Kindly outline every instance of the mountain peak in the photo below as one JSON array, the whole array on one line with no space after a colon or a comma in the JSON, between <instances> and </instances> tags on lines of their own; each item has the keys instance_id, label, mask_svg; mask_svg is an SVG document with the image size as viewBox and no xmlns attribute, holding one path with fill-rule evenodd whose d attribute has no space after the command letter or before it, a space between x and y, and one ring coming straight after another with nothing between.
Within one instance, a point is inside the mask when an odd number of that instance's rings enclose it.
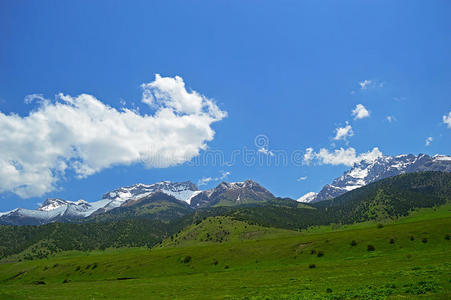
<instances>
[{"instance_id":1,"label":"mountain peak","mask_svg":"<svg viewBox=\"0 0 451 300\"><path fill-rule=\"evenodd\" d=\"M68 201L58 198L47 198L44 202L38 209L40 211L50 211L66 205L68 204Z\"/></svg>"},{"instance_id":2,"label":"mountain peak","mask_svg":"<svg viewBox=\"0 0 451 300\"><path fill-rule=\"evenodd\" d=\"M274 198L274 195L258 183L249 179L241 182L227 182L223 181L214 188L200 193L194 197L191 202L191 206L198 207L203 207L215 205L236 205L252 203L270 200Z\"/></svg>"}]
</instances>

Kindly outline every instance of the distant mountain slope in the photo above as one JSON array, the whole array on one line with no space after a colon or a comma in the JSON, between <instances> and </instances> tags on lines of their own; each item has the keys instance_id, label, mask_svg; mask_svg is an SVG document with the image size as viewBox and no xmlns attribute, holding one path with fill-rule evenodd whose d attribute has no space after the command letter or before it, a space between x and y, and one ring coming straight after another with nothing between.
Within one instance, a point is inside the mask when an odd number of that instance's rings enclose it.
<instances>
[{"instance_id":1,"label":"distant mountain slope","mask_svg":"<svg viewBox=\"0 0 451 300\"><path fill-rule=\"evenodd\" d=\"M451 156L441 155L430 156L425 154L421 154L417 156L410 154L409 155L387 156L382 156L374 160L364 160L359 163L354 165L351 170L347 171L341 176L335 179L332 183L325 186L322 189L315 197L312 197L313 194L309 193L299 199L304 202L317 202L334 198L354 189L361 187L378 180L406 173L429 171L434 171L451 172Z\"/></svg>"},{"instance_id":2,"label":"distant mountain slope","mask_svg":"<svg viewBox=\"0 0 451 300\"><path fill-rule=\"evenodd\" d=\"M178 200L173 196L169 195L166 193L157 191L136 200L130 200L124 203L120 207L101 213L97 213L84 220L86 222L90 222L94 221L99 222L113 221L122 219L135 218L151 218L164 221L172 220L189 214L193 212L193 210L186 202Z\"/></svg>"},{"instance_id":3,"label":"distant mountain slope","mask_svg":"<svg viewBox=\"0 0 451 300\"><path fill-rule=\"evenodd\" d=\"M282 205L278 205L273 199L264 205L252 205L241 207L217 208L217 215L223 215L230 216L238 220L245 221L252 224L289 229L300 229L316 225L322 225L334 223L348 224L372 220L385 220L407 215L411 209L437 206L451 202L451 173L430 171L404 174L384 179L354 190L334 199L315 203L301 203L285 200ZM198 211L197 214L215 215L213 208L205 211Z\"/></svg>"},{"instance_id":4,"label":"distant mountain slope","mask_svg":"<svg viewBox=\"0 0 451 300\"><path fill-rule=\"evenodd\" d=\"M345 223L360 222L370 220L391 218L408 215L409 211L415 208L430 207L436 206L451 202L451 173L447 172L441 172L427 171L429 172L409 173L383 179L352 191L330 200L321 201L312 205L319 209L326 209L329 215L330 219Z\"/></svg>"}]
</instances>

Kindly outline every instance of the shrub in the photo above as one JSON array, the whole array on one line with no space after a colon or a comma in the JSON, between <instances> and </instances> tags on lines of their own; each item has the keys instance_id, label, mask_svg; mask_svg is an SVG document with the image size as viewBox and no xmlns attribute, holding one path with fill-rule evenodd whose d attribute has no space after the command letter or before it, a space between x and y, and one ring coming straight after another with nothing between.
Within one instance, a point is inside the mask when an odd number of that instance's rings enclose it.
<instances>
[{"instance_id":1,"label":"shrub","mask_svg":"<svg viewBox=\"0 0 451 300\"><path fill-rule=\"evenodd\" d=\"M445 236L445 240L450 240L450 234L446 234Z\"/></svg>"},{"instance_id":2,"label":"shrub","mask_svg":"<svg viewBox=\"0 0 451 300\"><path fill-rule=\"evenodd\" d=\"M368 251L375 251L375 247L372 245L368 245L367 248Z\"/></svg>"},{"instance_id":3,"label":"shrub","mask_svg":"<svg viewBox=\"0 0 451 300\"><path fill-rule=\"evenodd\" d=\"M394 244L395 242L394 238L391 238L390 240L390 244Z\"/></svg>"},{"instance_id":4,"label":"shrub","mask_svg":"<svg viewBox=\"0 0 451 300\"><path fill-rule=\"evenodd\" d=\"M354 240L352 240L350 244L352 248L353 247L357 245L357 242Z\"/></svg>"},{"instance_id":5,"label":"shrub","mask_svg":"<svg viewBox=\"0 0 451 300\"><path fill-rule=\"evenodd\" d=\"M309 268L311 269L316 268L316 265L314 264L309 264Z\"/></svg>"},{"instance_id":6,"label":"shrub","mask_svg":"<svg viewBox=\"0 0 451 300\"><path fill-rule=\"evenodd\" d=\"M326 291L328 293L332 293L332 289L331 288L327 288Z\"/></svg>"},{"instance_id":7,"label":"shrub","mask_svg":"<svg viewBox=\"0 0 451 300\"><path fill-rule=\"evenodd\" d=\"M190 256L183 256L185 257L181 257L180 260L181 263L189 263L192 259L192 257Z\"/></svg>"},{"instance_id":8,"label":"shrub","mask_svg":"<svg viewBox=\"0 0 451 300\"><path fill-rule=\"evenodd\" d=\"M316 254L316 250L311 250L310 253L311 255Z\"/></svg>"},{"instance_id":9,"label":"shrub","mask_svg":"<svg viewBox=\"0 0 451 300\"><path fill-rule=\"evenodd\" d=\"M414 236L412 234L410 237L411 242L412 241L414 240Z\"/></svg>"},{"instance_id":10,"label":"shrub","mask_svg":"<svg viewBox=\"0 0 451 300\"><path fill-rule=\"evenodd\" d=\"M321 257L324 256L324 252L322 251L318 251L317 256L317 257Z\"/></svg>"},{"instance_id":11,"label":"shrub","mask_svg":"<svg viewBox=\"0 0 451 300\"><path fill-rule=\"evenodd\" d=\"M65 280L61 283L65 284L71 282L71 280L67 279L63 279Z\"/></svg>"},{"instance_id":12,"label":"shrub","mask_svg":"<svg viewBox=\"0 0 451 300\"><path fill-rule=\"evenodd\" d=\"M224 269L225 267L225 269L229 269L229 265L225 265Z\"/></svg>"},{"instance_id":13,"label":"shrub","mask_svg":"<svg viewBox=\"0 0 451 300\"><path fill-rule=\"evenodd\" d=\"M218 260L214 259L212 264L214 265L218 265Z\"/></svg>"},{"instance_id":14,"label":"shrub","mask_svg":"<svg viewBox=\"0 0 451 300\"><path fill-rule=\"evenodd\" d=\"M384 227L384 225L379 223L378 225L377 223L377 228L379 228L379 229Z\"/></svg>"},{"instance_id":15,"label":"shrub","mask_svg":"<svg viewBox=\"0 0 451 300\"><path fill-rule=\"evenodd\" d=\"M423 238L422 241L423 243L427 243L428 239L427 241L427 238Z\"/></svg>"}]
</instances>

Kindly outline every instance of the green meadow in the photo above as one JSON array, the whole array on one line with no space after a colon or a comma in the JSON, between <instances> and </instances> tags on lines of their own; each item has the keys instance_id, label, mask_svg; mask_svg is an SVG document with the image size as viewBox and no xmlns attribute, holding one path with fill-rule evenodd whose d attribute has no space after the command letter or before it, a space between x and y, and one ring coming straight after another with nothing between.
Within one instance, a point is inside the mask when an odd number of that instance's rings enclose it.
<instances>
[{"instance_id":1,"label":"green meadow","mask_svg":"<svg viewBox=\"0 0 451 300\"><path fill-rule=\"evenodd\" d=\"M0 266L0 298L7 299L252 299L451 299L451 206L445 205L439 208L419 209L409 216L381 224L369 222L344 226L334 225L317 227L302 231L294 231L263 227L225 217L210 217L189 227L152 248L125 248L86 252L71 251L61 252L48 258L28 261L14 261L14 258L4 259Z\"/></svg>"}]
</instances>

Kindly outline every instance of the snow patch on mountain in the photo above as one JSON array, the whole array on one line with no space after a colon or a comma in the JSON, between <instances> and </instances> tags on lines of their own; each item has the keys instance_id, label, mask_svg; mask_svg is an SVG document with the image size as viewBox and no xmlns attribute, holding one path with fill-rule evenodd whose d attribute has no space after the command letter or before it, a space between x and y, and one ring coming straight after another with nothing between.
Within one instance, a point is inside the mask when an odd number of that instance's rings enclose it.
<instances>
[{"instance_id":1,"label":"snow patch on mountain","mask_svg":"<svg viewBox=\"0 0 451 300\"><path fill-rule=\"evenodd\" d=\"M164 190L160 190L164 193L168 195L172 196L177 199L185 202L189 204L191 204L191 199L203 191L194 191L190 190L176 191Z\"/></svg>"},{"instance_id":2,"label":"snow patch on mountain","mask_svg":"<svg viewBox=\"0 0 451 300\"><path fill-rule=\"evenodd\" d=\"M309 203L310 202L316 197L318 193L313 192L309 192L297 199L297 202Z\"/></svg>"},{"instance_id":3,"label":"snow patch on mountain","mask_svg":"<svg viewBox=\"0 0 451 300\"><path fill-rule=\"evenodd\" d=\"M433 156L433 160L440 161L451 161L451 156L441 155L437 155L439 154Z\"/></svg>"}]
</instances>

